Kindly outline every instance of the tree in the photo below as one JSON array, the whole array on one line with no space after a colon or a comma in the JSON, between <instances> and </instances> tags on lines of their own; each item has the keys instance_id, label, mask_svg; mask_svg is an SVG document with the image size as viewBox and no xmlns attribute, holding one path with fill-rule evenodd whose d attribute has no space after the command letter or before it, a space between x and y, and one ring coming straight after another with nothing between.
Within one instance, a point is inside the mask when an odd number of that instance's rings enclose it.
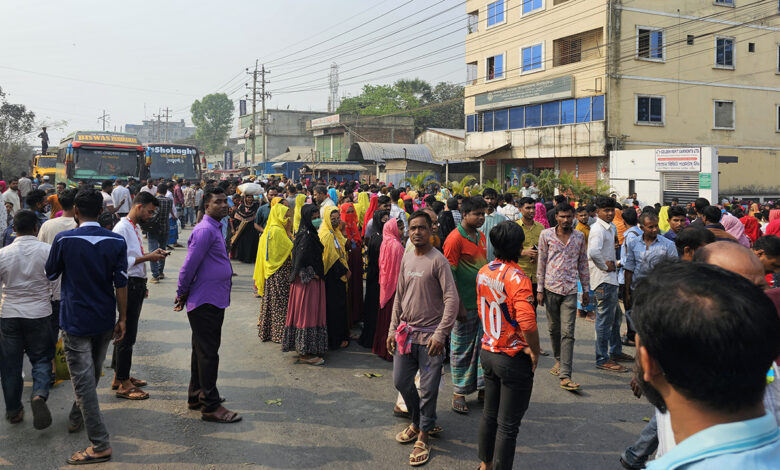
<instances>
[{"instance_id":1,"label":"tree","mask_svg":"<svg viewBox=\"0 0 780 470\"><path fill-rule=\"evenodd\" d=\"M472 176L468 175L463 177L460 181L450 182L450 189L453 196L459 194L463 195L467 195L469 186L477 179Z\"/></svg>"},{"instance_id":2,"label":"tree","mask_svg":"<svg viewBox=\"0 0 780 470\"><path fill-rule=\"evenodd\" d=\"M559 179L555 174L554 170L550 169L541 170L539 176L528 173L524 174L521 178L521 180L525 180L529 179L535 182L541 197L546 200L551 200L560 183Z\"/></svg>"},{"instance_id":3,"label":"tree","mask_svg":"<svg viewBox=\"0 0 780 470\"><path fill-rule=\"evenodd\" d=\"M417 190L424 190L426 183L435 182L435 180L433 172L429 170L426 170L422 172L413 176L406 177L401 180L403 182L408 182L411 186L413 188Z\"/></svg>"},{"instance_id":4,"label":"tree","mask_svg":"<svg viewBox=\"0 0 780 470\"><path fill-rule=\"evenodd\" d=\"M204 96L202 100L196 100L191 107L192 121L196 127L196 132L195 136L201 148L211 154L217 153L223 149L231 127L234 105L225 93L217 93Z\"/></svg>"},{"instance_id":5,"label":"tree","mask_svg":"<svg viewBox=\"0 0 780 470\"><path fill-rule=\"evenodd\" d=\"M33 131L35 114L27 109L23 104L9 104L4 93L0 87L0 172L6 176L17 175L22 171L28 170L32 156L32 149L25 140L26 135Z\"/></svg>"}]
</instances>

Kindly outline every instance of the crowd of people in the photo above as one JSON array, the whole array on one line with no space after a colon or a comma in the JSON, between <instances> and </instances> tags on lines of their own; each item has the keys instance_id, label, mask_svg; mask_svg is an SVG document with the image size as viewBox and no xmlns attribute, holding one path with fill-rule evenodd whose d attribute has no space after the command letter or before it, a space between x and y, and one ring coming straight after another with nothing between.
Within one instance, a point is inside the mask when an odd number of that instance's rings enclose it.
<instances>
[{"instance_id":1,"label":"crowd of people","mask_svg":"<svg viewBox=\"0 0 780 470\"><path fill-rule=\"evenodd\" d=\"M70 189L24 178L13 179L4 194L8 213L0 262L3 302L0 306L0 368L8 421L23 422L21 368L24 353L33 365L32 422L39 430L52 424L47 402L55 347L60 334L76 397L69 419L70 433L86 427L91 446L70 456L69 464L92 463L111 459L109 436L99 410L96 388L110 341L114 338L112 388L120 399L149 399L145 381L131 376L132 356L147 287L146 262L150 264L152 284L165 280L165 259L179 244L180 230L192 226L176 290L175 310L186 310L192 331L192 352L188 407L208 421L233 424L243 417L225 407L217 386L222 325L235 273L230 260L254 265L252 283L258 302L258 337L279 344L282 352L295 352L299 364L324 367L327 356L354 343L393 363L393 383L399 393L393 413L411 422L394 437L399 443L414 443L408 464L419 467L431 459L430 437L441 432L435 409L446 362L454 391L448 406L457 414L470 414L470 396L484 404L478 438L481 469L512 469L519 426L529 405L539 355L553 355L556 364L548 371L566 393L583 389L574 379L575 321L592 321L596 339L592 366L607 373L624 374L633 370L632 391L646 395L657 411L638 440L619 456L623 467L647 468L719 468L772 468L780 458L778 384L767 379L778 371L773 363L780 354L777 274L780 268L780 206L746 201L677 203L643 206L635 194L622 201L607 195L583 201L559 195L546 202L529 182L518 192L486 188L456 195L435 184L420 188L350 182L266 180L248 187L237 180L190 182L182 180L105 181L101 191L86 187ZM543 351L537 326L537 308L544 307L552 351Z\"/></svg>"}]
</instances>

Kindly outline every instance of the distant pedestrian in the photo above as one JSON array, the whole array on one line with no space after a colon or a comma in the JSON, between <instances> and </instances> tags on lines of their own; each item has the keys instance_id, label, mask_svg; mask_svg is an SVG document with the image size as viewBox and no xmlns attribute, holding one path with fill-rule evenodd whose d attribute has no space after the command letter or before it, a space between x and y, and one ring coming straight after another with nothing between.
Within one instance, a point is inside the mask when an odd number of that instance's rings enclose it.
<instances>
[{"instance_id":1,"label":"distant pedestrian","mask_svg":"<svg viewBox=\"0 0 780 470\"><path fill-rule=\"evenodd\" d=\"M170 230L169 215L173 215L173 202L165 196L168 186L161 182L156 188L157 192L156 196L158 201L157 215L153 218L147 230L148 238L148 251L153 252L161 248L166 250ZM165 258L159 260L150 262L152 274L151 283L157 283L164 278Z\"/></svg>"},{"instance_id":2,"label":"distant pedestrian","mask_svg":"<svg viewBox=\"0 0 780 470\"><path fill-rule=\"evenodd\" d=\"M253 278L257 293L261 297L258 321L258 335L262 341L272 341L280 344L283 339L290 292L290 279L292 267L291 255L293 244L288 235L289 228L292 224L290 208L281 203L276 203L271 210L267 224L259 241Z\"/></svg>"},{"instance_id":3,"label":"distant pedestrian","mask_svg":"<svg viewBox=\"0 0 780 470\"><path fill-rule=\"evenodd\" d=\"M228 215L227 196L223 188L217 187L208 189L204 194L204 218L193 230L189 238L187 256L181 268L174 310L181 311L186 307L192 334L191 374L188 395L188 407L193 410L201 409L203 420L222 423L232 423L242 420L238 414L224 407L217 386L219 363L219 350L225 310L230 305L230 293L232 285L232 270L221 229L220 220Z\"/></svg>"},{"instance_id":4,"label":"distant pedestrian","mask_svg":"<svg viewBox=\"0 0 780 470\"><path fill-rule=\"evenodd\" d=\"M76 398L69 415L69 432L77 432L86 424L87 434L93 446L73 454L69 460L70 464L94 463L110 460L112 453L108 434L99 406L96 387L102 372L102 366L110 340L121 341L125 333L127 294L127 245L122 237L100 227L97 221L103 206L101 193L93 189L80 190L75 199L75 217L80 223L79 228L56 235L46 266L46 272L50 281L62 276L62 300L60 314L60 325L63 331L64 350Z\"/></svg>"},{"instance_id":5,"label":"distant pedestrian","mask_svg":"<svg viewBox=\"0 0 780 470\"><path fill-rule=\"evenodd\" d=\"M22 171L21 176L18 180L18 184L19 196L23 201L27 196L33 189L32 180L28 178L26 172Z\"/></svg>"},{"instance_id":6,"label":"distant pedestrian","mask_svg":"<svg viewBox=\"0 0 780 470\"><path fill-rule=\"evenodd\" d=\"M48 154L48 150L49 138L47 131L47 127L42 127L42 132L39 133L38 136L41 140L41 149L42 147L41 153L42 155L46 155Z\"/></svg>"},{"instance_id":7,"label":"distant pedestrian","mask_svg":"<svg viewBox=\"0 0 780 470\"><path fill-rule=\"evenodd\" d=\"M329 349L334 350L347 347L349 343L349 327L347 317L347 281L350 275L346 250L345 246L347 241L339 228L341 220L338 209L335 205L330 205L320 209L324 216L318 233L323 247L323 259L325 275L328 337Z\"/></svg>"}]
</instances>

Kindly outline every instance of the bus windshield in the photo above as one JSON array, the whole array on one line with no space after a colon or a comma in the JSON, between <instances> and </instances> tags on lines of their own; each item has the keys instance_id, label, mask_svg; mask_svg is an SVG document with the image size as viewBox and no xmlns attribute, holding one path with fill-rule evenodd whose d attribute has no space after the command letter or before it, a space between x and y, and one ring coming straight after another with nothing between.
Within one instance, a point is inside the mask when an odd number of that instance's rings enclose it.
<instances>
[{"instance_id":1,"label":"bus windshield","mask_svg":"<svg viewBox=\"0 0 780 470\"><path fill-rule=\"evenodd\" d=\"M41 168L56 168L57 158L53 156L51 157L38 157L37 166Z\"/></svg>"},{"instance_id":2,"label":"bus windshield","mask_svg":"<svg viewBox=\"0 0 780 470\"><path fill-rule=\"evenodd\" d=\"M79 149L75 163L75 177L108 179L114 177L138 177L138 151L125 151L94 149Z\"/></svg>"},{"instance_id":3,"label":"bus windshield","mask_svg":"<svg viewBox=\"0 0 780 470\"><path fill-rule=\"evenodd\" d=\"M194 162L197 157L197 149L190 147L171 145L149 145L148 152L151 158L150 177L155 178L184 178L191 180L196 178Z\"/></svg>"}]
</instances>

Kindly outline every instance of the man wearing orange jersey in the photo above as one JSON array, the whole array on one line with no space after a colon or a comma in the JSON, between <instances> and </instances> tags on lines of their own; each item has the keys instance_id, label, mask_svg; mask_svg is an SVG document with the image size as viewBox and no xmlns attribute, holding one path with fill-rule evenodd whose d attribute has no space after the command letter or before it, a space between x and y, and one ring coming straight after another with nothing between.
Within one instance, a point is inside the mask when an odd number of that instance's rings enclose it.
<instances>
[{"instance_id":1,"label":"man wearing orange jersey","mask_svg":"<svg viewBox=\"0 0 780 470\"><path fill-rule=\"evenodd\" d=\"M485 387L485 402L479 432L479 454L481 470L512 470L517 436L521 420L529 404L535 371L540 350L535 311L532 304L534 297L531 281L523 272L516 262L520 256L524 240L523 230L518 224L506 221L496 225L489 234L497 259L480 269L477 278L477 296L478 310L484 331L480 356L484 373Z\"/></svg>"}]
</instances>

